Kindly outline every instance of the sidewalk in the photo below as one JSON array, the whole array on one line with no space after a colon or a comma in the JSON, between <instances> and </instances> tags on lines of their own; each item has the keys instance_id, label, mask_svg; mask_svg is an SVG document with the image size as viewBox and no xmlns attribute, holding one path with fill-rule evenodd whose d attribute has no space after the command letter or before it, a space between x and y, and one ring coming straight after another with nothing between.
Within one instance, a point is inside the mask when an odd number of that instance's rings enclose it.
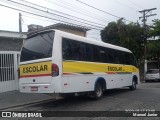
<instances>
[{"instance_id":1,"label":"sidewalk","mask_svg":"<svg viewBox=\"0 0 160 120\"><path fill-rule=\"evenodd\" d=\"M3 110L5 108L16 106L33 103L35 102L39 102L45 100L53 99L55 97L45 94L35 94L25 93L21 93L18 91L10 91L12 92L8 92L0 93L0 110Z\"/></svg>"}]
</instances>

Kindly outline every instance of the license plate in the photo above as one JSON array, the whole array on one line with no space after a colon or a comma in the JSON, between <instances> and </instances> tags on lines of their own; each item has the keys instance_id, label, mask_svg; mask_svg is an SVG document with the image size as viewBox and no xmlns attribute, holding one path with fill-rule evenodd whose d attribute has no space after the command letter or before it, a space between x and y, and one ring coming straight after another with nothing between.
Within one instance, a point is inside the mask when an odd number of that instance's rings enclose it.
<instances>
[{"instance_id":1,"label":"license plate","mask_svg":"<svg viewBox=\"0 0 160 120\"><path fill-rule=\"evenodd\" d=\"M36 86L32 86L31 89L31 91L38 91L38 87Z\"/></svg>"}]
</instances>

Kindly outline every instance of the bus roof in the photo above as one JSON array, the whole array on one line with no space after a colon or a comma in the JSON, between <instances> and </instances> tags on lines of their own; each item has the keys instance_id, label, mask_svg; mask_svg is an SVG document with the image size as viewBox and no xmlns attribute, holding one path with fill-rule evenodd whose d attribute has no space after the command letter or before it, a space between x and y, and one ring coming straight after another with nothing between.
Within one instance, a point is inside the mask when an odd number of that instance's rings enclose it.
<instances>
[{"instance_id":1,"label":"bus roof","mask_svg":"<svg viewBox=\"0 0 160 120\"><path fill-rule=\"evenodd\" d=\"M49 29L47 30L41 31L37 33L31 35L31 36L36 34L45 32L46 31L54 31L60 35L60 36L75 40L88 43L101 46L114 49L127 52L132 53L129 49L122 47L107 43L104 42L100 40L96 40L94 39L81 36L66 32L54 29Z\"/></svg>"},{"instance_id":2,"label":"bus roof","mask_svg":"<svg viewBox=\"0 0 160 120\"><path fill-rule=\"evenodd\" d=\"M132 52L128 49L123 47L118 46L103 42L102 41L89 38L84 37L69 33L58 30L54 30L53 28L54 31L60 34L61 34L62 38L64 35L64 37L69 38L74 40L78 40L79 41L88 43L97 45L109 48L116 49L121 51L130 52L130 53Z\"/></svg>"}]
</instances>

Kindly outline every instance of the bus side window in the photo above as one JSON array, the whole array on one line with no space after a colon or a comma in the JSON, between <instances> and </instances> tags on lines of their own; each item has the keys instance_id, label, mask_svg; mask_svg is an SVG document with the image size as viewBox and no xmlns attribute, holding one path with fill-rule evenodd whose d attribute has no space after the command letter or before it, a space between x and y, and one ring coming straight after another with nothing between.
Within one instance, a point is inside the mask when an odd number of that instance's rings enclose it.
<instances>
[{"instance_id":1,"label":"bus side window","mask_svg":"<svg viewBox=\"0 0 160 120\"><path fill-rule=\"evenodd\" d=\"M133 55L133 54L130 53L129 56L131 65L136 66L138 66L135 58Z\"/></svg>"},{"instance_id":2,"label":"bus side window","mask_svg":"<svg viewBox=\"0 0 160 120\"><path fill-rule=\"evenodd\" d=\"M120 51L122 52L119 52L119 58L120 64L125 64L125 61L124 52Z\"/></svg>"},{"instance_id":3,"label":"bus side window","mask_svg":"<svg viewBox=\"0 0 160 120\"><path fill-rule=\"evenodd\" d=\"M63 37L62 44L62 54L63 60L71 60L72 56L71 49L70 41L64 38Z\"/></svg>"},{"instance_id":4,"label":"bus side window","mask_svg":"<svg viewBox=\"0 0 160 120\"><path fill-rule=\"evenodd\" d=\"M107 51L108 63L113 63L113 58L112 49L108 48L107 49L106 47Z\"/></svg>"},{"instance_id":5,"label":"bus side window","mask_svg":"<svg viewBox=\"0 0 160 120\"><path fill-rule=\"evenodd\" d=\"M105 58L106 63L111 63L111 61L112 57L111 59L110 49L109 48L105 48L105 53L106 51Z\"/></svg>"},{"instance_id":6,"label":"bus side window","mask_svg":"<svg viewBox=\"0 0 160 120\"><path fill-rule=\"evenodd\" d=\"M130 54L132 53L126 53L125 51L124 56L124 60L126 65L132 65L132 63L133 59L132 61Z\"/></svg>"},{"instance_id":7,"label":"bus side window","mask_svg":"<svg viewBox=\"0 0 160 120\"><path fill-rule=\"evenodd\" d=\"M93 46L92 45L88 45L87 49L86 47L87 56L86 56L88 61L93 61L94 57L94 53Z\"/></svg>"},{"instance_id":8,"label":"bus side window","mask_svg":"<svg viewBox=\"0 0 160 120\"><path fill-rule=\"evenodd\" d=\"M82 61L86 61L86 58L85 60L86 57L86 53L85 55L86 51L86 47L85 43L82 43L81 41L80 48L80 60Z\"/></svg>"},{"instance_id":9,"label":"bus side window","mask_svg":"<svg viewBox=\"0 0 160 120\"><path fill-rule=\"evenodd\" d=\"M107 63L108 61L108 56L106 48L102 47L99 48L100 52L99 50L100 54L100 61L103 63Z\"/></svg>"},{"instance_id":10,"label":"bus side window","mask_svg":"<svg viewBox=\"0 0 160 120\"><path fill-rule=\"evenodd\" d=\"M95 45L93 45L93 62L100 62L100 56L99 47Z\"/></svg>"},{"instance_id":11,"label":"bus side window","mask_svg":"<svg viewBox=\"0 0 160 120\"><path fill-rule=\"evenodd\" d=\"M81 60L84 61L92 61L93 57L93 50L92 45L91 45L87 43L81 43L81 57L82 55Z\"/></svg>"},{"instance_id":12,"label":"bus side window","mask_svg":"<svg viewBox=\"0 0 160 120\"><path fill-rule=\"evenodd\" d=\"M114 49L110 49L109 56L110 54L110 63L116 63L116 51Z\"/></svg>"},{"instance_id":13,"label":"bus side window","mask_svg":"<svg viewBox=\"0 0 160 120\"><path fill-rule=\"evenodd\" d=\"M71 41L71 50L72 56L72 60L76 60L80 61L81 56L80 47L80 42L75 41L71 40L70 43Z\"/></svg>"},{"instance_id":14,"label":"bus side window","mask_svg":"<svg viewBox=\"0 0 160 120\"><path fill-rule=\"evenodd\" d=\"M112 55L113 63L118 64L120 63L119 59L119 55L117 54L119 54L117 50L113 50L112 48Z\"/></svg>"}]
</instances>

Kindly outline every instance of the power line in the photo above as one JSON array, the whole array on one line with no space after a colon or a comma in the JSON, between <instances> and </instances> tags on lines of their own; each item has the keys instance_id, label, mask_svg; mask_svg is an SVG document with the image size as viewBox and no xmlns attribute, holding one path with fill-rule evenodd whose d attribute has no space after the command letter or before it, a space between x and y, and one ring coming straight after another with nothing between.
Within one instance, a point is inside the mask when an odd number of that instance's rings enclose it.
<instances>
[{"instance_id":1,"label":"power line","mask_svg":"<svg viewBox=\"0 0 160 120\"><path fill-rule=\"evenodd\" d=\"M49 14L55 15L60 17L68 19L73 20L77 22L79 22L85 24L87 23L85 22L84 22L77 20L67 17L56 14L52 13L48 11L47 12L43 10L33 7L20 3L12 1L13 0L7 0L21 5L22 5L35 9L40 11L45 12ZM86 24L92 25L96 27L100 27L89 23L94 23L90 21L91 22ZM98 24L97 22L96 24ZM22 1L23 0L21 0L21 1ZM99 25L100 25L100 24L99 23ZM103 26L103 25L102 24L102 26Z\"/></svg>"},{"instance_id":2,"label":"power line","mask_svg":"<svg viewBox=\"0 0 160 120\"><path fill-rule=\"evenodd\" d=\"M82 12L83 9L79 10L76 9L78 8L74 9L72 6L71 8L68 6L61 5L53 2L50 0L43 0L50 3L61 7L69 10L73 12L79 13L88 17L98 20L102 22L105 22L106 24L106 20L108 22L107 23L111 22L107 20L106 19L105 21L101 19L93 14L92 15L90 14L86 14L86 11ZM59 2L60 2L60 1L59 0ZM66 4L65 3L65 5L66 5Z\"/></svg>"},{"instance_id":3,"label":"power line","mask_svg":"<svg viewBox=\"0 0 160 120\"><path fill-rule=\"evenodd\" d=\"M79 25L68 22L61 20L59 20L52 18L41 15L30 12L19 9L8 6L1 4L0 5L1 6L12 9L18 11L19 11L30 14L41 17L49 19L56 21L59 21L65 23L70 24L81 27L85 27L80 25ZM91 29L102 30L97 28L92 27L87 27Z\"/></svg>"},{"instance_id":4,"label":"power line","mask_svg":"<svg viewBox=\"0 0 160 120\"><path fill-rule=\"evenodd\" d=\"M80 8L82 7L76 6L63 0L48 0L51 1L57 1L63 4L71 7L71 8L75 8L75 10L79 9L80 12L84 14L85 13L86 15L86 11L88 13L87 16L88 14L94 16L94 20L96 18L97 20L97 16L99 18L98 16L100 16L102 19L102 16L98 14L92 13L93 12ZM108 18L106 21L106 18L104 18L105 22L107 21L108 22L112 22L110 21L112 20L108 21ZM103 15L103 17L104 17L104 16ZM92 18L93 18L93 17L92 16ZM99 19L99 20L100 20L101 19Z\"/></svg>"},{"instance_id":5,"label":"power line","mask_svg":"<svg viewBox=\"0 0 160 120\"><path fill-rule=\"evenodd\" d=\"M75 0L78 2L83 4L87 6L95 9L102 12L112 16L118 18L122 18L120 17L119 17L108 12L102 10L90 5L79 0Z\"/></svg>"},{"instance_id":6,"label":"power line","mask_svg":"<svg viewBox=\"0 0 160 120\"><path fill-rule=\"evenodd\" d=\"M79 20L83 20L83 21L91 23L91 22L98 25L104 26L104 25L90 21L88 21L88 20L77 17L64 13L59 11L53 10L53 9L42 6L36 4L23 0L18 0L32 5L33 5L47 10L48 13L49 11L48 10L59 13L64 15L69 16L75 18ZM55 15L57 15L56 13ZM47 0L45 0L45 1L46 1Z\"/></svg>"},{"instance_id":7,"label":"power line","mask_svg":"<svg viewBox=\"0 0 160 120\"><path fill-rule=\"evenodd\" d=\"M118 0L115 0L122 5L131 9L135 11L139 11L138 10L132 7L128 6L128 5L123 3Z\"/></svg>"},{"instance_id":8,"label":"power line","mask_svg":"<svg viewBox=\"0 0 160 120\"><path fill-rule=\"evenodd\" d=\"M76 0L76 1L89 7L97 10L109 15L120 19L121 18L123 18L118 16L105 11L95 7L88 4L79 0ZM124 18L124 20L128 21L129 22L133 22L131 21Z\"/></svg>"},{"instance_id":9,"label":"power line","mask_svg":"<svg viewBox=\"0 0 160 120\"><path fill-rule=\"evenodd\" d=\"M53 24L53 21L45 19L42 19L35 17L22 14L22 16L35 19L43 21L52 22ZM56 23L56 22L55 21L55 23Z\"/></svg>"},{"instance_id":10,"label":"power line","mask_svg":"<svg viewBox=\"0 0 160 120\"><path fill-rule=\"evenodd\" d=\"M133 4L137 7L138 6L140 8L144 8L134 2L130 0L128 0L129 2Z\"/></svg>"},{"instance_id":11,"label":"power line","mask_svg":"<svg viewBox=\"0 0 160 120\"><path fill-rule=\"evenodd\" d=\"M89 25L103 29L103 27L98 26L91 24L89 24L93 22L88 23L77 20L67 17L62 16L57 14L51 13L50 12L39 9L32 6L30 6L17 2L11 0L7 0L13 3L21 5L27 7L40 11L46 13L53 15L54 15L67 19L75 21L80 23Z\"/></svg>"}]
</instances>

